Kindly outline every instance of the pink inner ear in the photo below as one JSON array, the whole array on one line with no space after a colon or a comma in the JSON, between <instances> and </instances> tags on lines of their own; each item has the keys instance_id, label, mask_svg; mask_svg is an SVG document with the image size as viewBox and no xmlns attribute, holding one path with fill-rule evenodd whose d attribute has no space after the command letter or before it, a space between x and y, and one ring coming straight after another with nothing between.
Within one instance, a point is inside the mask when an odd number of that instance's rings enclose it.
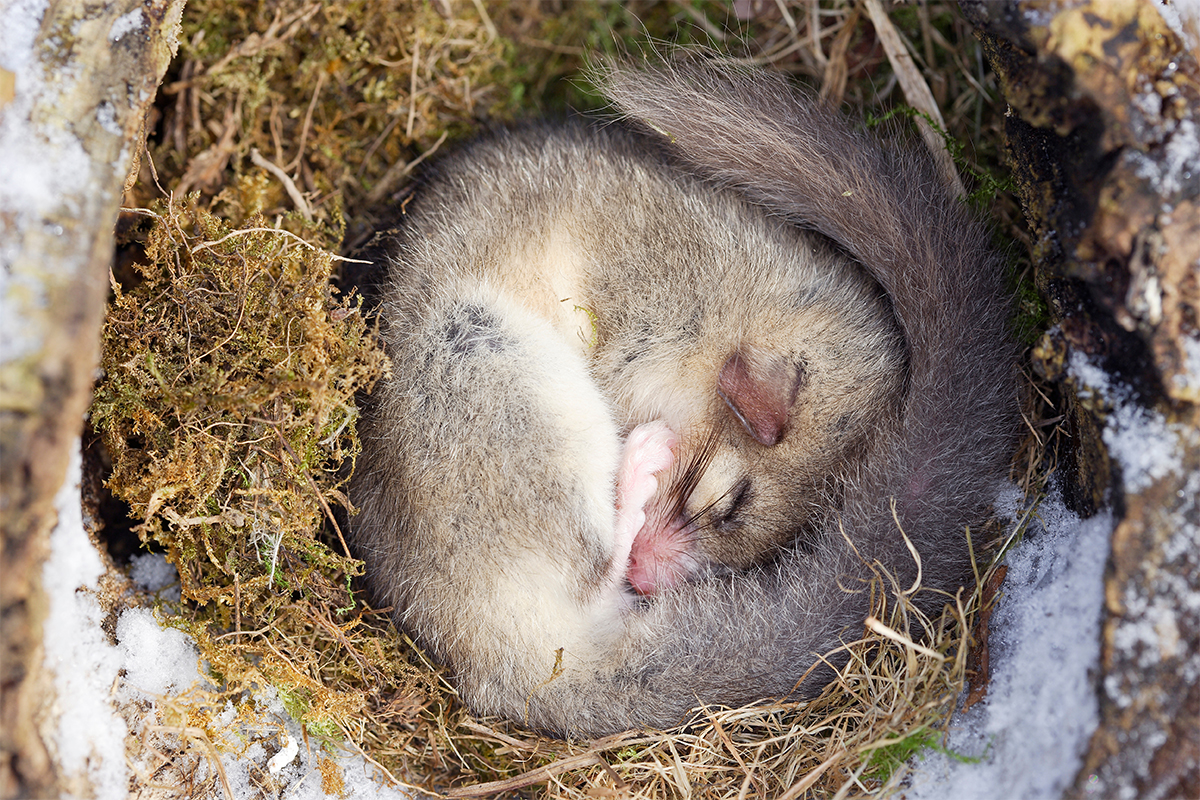
<instances>
[{"instance_id":1,"label":"pink inner ear","mask_svg":"<svg viewBox=\"0 0 1200 800\"><path fill-rule=\"evenodd\" d=\"M754 364L739 351L735 351L724 364L718 377L718 394L754 439L765 446L773 446L781 439L790 411L796 400L803 378L803 368L783 357L774 357L767 366Z\"/></svg>"}]
</instances>

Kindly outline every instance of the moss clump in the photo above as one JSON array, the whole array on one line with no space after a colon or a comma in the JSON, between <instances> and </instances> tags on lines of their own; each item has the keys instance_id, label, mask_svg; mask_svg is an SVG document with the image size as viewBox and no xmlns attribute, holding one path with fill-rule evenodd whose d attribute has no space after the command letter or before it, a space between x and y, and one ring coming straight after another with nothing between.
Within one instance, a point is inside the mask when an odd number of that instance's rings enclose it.
<instances>
[{"instance_id":1,"label":"moss clump","mask_svg":"<svg viewBox=\"0 0 1200 800\"><path fill-rule=\"evenodd\" d=\"M136 288L116 290L103 333L102 372L92 410L92 424L102 434L113 463L109 488L131 506L142 540L163 548L180 571L183 613L173 621L195 637L216 678L234 686L273 685L294 701L295 717L315 732L336 737L340 725L367 705L364 676L384 688L413 690L415 673L393 645L362 647L364 609L349 592L350 578L362 573L362 563L349 556L332 515L333 506L345 506L340 468L358 454L354 393L369 388L388 367L355 298L335 296L329 285L335 257L257 219L237 231L203 210L161 203L156 210L142 212L151 220ZM322 538L323 517L334 534L328 543Z\"/></svg>"},{"instance_id":2,"label":"moss clump","mask_svg":"<svg viewBox=\"0 0 1200 800\"><path fill-rule=\"evenodd\" d=\"M352 207L397 164L401 166L435 145L442 133L466 134L475 118L503 110L504 100L495 90L496 75L503 69L503 42L473 13L443 15L440 3L420 2L400 4L371 0L321 4L305 0L262 0L255 2L208 0L185 6L179 55L165 79L158 105L162 121L149 149L162 185L179 196L200 189L206 203L229 186L233 175L256 170L249 164L252 150L290 175L321 217L323 200L338 194ZM136 190L138 203L156 194L154 183L146 180ZM276 185L271 198L284 211L294 207ZM236 208L221 208L222 217L239 221Z\"/></svg>"},{"instance_id":3,"label":"moss clump","mask_svg":"<svg viewBox=\"0 0 1200 800\"><path fill-rule=\"evenodd\" d=\"M117 287L103 335L103 372L92 411L93 424L102 431L114 464L109 486L143 519L142 536L166 546L176 564L202 561L221 574L250 576L256 564L269 565L256 584L242 586L243 595L276 607L278 589L293 589L296 572L278 567L289 562L356 575L358 563L313 545L321 516L342 499L335 468L358 453L353 393L371 387L387 363L353 299L335 297L329 283L333 257L284 230L274 230L260 221L236 232L207 212L160 206L147 239L144 263L135 266L143 280L128 293ZM183 574L185 596L199 600L206 589L203 574ZM179 536L181 530L200 534L197 538Z\"/></svg>"}]
</instances>

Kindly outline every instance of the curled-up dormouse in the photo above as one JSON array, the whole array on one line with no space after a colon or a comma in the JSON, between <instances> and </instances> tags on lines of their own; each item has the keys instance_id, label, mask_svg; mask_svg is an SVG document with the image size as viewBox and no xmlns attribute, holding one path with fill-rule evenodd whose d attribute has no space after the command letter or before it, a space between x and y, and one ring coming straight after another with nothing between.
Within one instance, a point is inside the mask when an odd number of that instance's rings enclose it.
<instances>
[{"instance_id":1,"label":"curled-up dormouse","mask_svg":"<svg viewBox=\"0 0 1200 800\"><path fill-rule=\"evenodd\" d=\"M389 270L379 314L394 373L370 398L351 498L361 510L350 525L376 599L394 607L395 621L450 669L464 699L480 713L505 715L558 734L596 735L637 726L672 727L699 703L729 705L818 692L832 673L818 658L859 633L870 602L865 582L882 566L906 589L919 573L926 588L953 591L971 576L965 528L980 521L1007 463L1017 411L1005 293L986 232L944 186L924 156L874 139L775 76L692 57L641 69L615 65L592 74L626 120L528 125L487 135L437 162L418 185L387 247ZM926 609L944 599L926 590Z\"/></svg>"}]
</instances>

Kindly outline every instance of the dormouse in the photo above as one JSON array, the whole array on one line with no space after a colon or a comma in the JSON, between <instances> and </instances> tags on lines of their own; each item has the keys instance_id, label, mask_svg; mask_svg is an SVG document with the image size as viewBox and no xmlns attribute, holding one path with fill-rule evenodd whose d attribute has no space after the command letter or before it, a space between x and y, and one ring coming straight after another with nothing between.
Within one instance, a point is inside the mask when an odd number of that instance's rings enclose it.
<instances>
[{"instance_id":1,"label":"dormouse","mask_svg":"<svg viewBox=\"0 0 1200 800\"><path fill-rule=\"evenodd\" d=\"M613 65L594 77L628 119L622 124L577 121L497 131L445 158L424 177L395 226L379 317L394 373L371 397L362 429L364 450L351 486L352 536L377 599L394 607L396 621L450 668L464 699L479 712L504 714L560 735L596 735L635 726L673 726L698 703L731 705L817 691L829 674L826 666L795 687L819 656L858 634L869 606L865 583L880 566L906 587L920 573L925 587L952 591L970 576L965 526L979 522L1011 448L1017 404L1002 282L985 233L920 155L870 137L776 76L693 57L641 69Z\"/></svg>"}]
</instances>

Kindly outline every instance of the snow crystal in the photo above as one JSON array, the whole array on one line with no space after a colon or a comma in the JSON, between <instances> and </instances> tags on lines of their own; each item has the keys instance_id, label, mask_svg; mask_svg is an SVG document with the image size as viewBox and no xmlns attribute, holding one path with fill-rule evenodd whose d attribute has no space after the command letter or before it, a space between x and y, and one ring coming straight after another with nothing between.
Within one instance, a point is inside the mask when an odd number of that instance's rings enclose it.
<instances>
[{"instance_id":1,"label":"snow crystal","mask_svg":"<svg viewBox=\"0 0 1200 800\"><path fill-rule=\"evenodd\" d=\"M96 118L99 125L107 132L115 136L120 136L123 132L117 121L115 110L111 103L103 102L97 107L96 114Z\"/></svg>"},{"instance_id":2,"label":"snow crystal","mask_svg":"<svg viewBox=\"0 0 1200 800\"><path fill-rule=\"evenodd\" d=\"M1179 36L1189 50L1195 52L1200 50L1200 0L1159 0L1158 9L1170 28Z\"/></svg>"},{"instance_id":3,"label":"snow crystal","mask_svg":"<svg viewBox=\"0 0 1200 800\"><path fill-rule=\"evenodd\" d=\"M1181 469L1177 432L1157 411L1141 408L1131 403L1122 403L1113 411L1103 432L1103 439L1111 455L1122 465L1122 479L1128 492L1139 492L1155 482Z\"/></svg>"},{"instance_id":4,"label":"snow crystal","mask_svg":"<svg viewBox=\"0 0 1200 800\"><path fill-rule=\"evenodd\" d=\"M0 68L19 75L27 66L32 55L33 45L49 0L11 0L2 17L3 24L0 24Z\"/></svg>"},{"instance_id":5,"label":"snow crystal","mask_svg":"<svg viewBox=\"0 0 1200 800\"><path fill-rule=\"evenodd\" d=\"M128 685L146 694L159 695L185 691L201 679L197 666L198 654L191 638L182 631L161 627L149 609L135 608L124 611L118 620L116 633L126 672L125 680Z\"/></svg>"},{"instance_id":6,"label":"snow crystal","mask_svg":"<svg viewBox=\"0 0 1200 800\"><path fill-rule=\"evenodd\" d=\"M33 46L47 3L18 0L0 8L0 67L15 74L15 96L0 108L0 230L0 364L28 357L37 350L43 337L28 328L30 315L24 309L42 309L47 303L43 278L34 279L13 268L20 261L21 230L35 230L62 208L67 198L79 196L92 174L92 166L77 137L69 131L29 122L35 101L46 90L42 67L33 59ZM74 265L47 260L37 265L39 270L69 272ZM43 232L62 237L65 232L57 226Z\"/></svg>"},{"instance_id":7,"label":"snow crystal","mask_svg":"<svg viewBox=\"0 0 1200 800\"><path fill-rule=\"evenodd\" d=\"M1173 376L1173 383L1179 389L1200 392L1200 340L1184 334L1179 340L1182 346L1184 359L1183 368L1180 372Z\"/></svg>"},{"instance_id":8,"label":"snow crystal","mask_svg":"<svg viewBox=\"0 0 1200 800\"><path fill-rule=\"evenodd\" d=\"M1178 198L1194 194L1200 184L1200 131L1192 119L1182 119L1168 137L1160 154L1154 157L1138 150L1129 149L1121 156L1132 168L1137 176L1147 181L1156 192L1166 199L1163 210L1169 214ZM1151 97L1158 98L1157 94L1150 93Z\"/></svg>"},{"instance_id":9,"label":"snow crystal","mask_svg":"<svg viewBox=\"0 0 1200 800\"><path fill-rule=\"evenodd\" d=\"M1189 433L1181 426L1169 424L1159 411L1140 407L1134 402L1131 390L1122 384L1110 382L1109 376L1091 362L1085 354L1075 351L1069 359L1069 371L1079 385L1080 396L1098 395L1112 405L1102 436L1110 455L1120 464L1126 491L1137 492L1181 469L1179 439Z\"/></svg>"},{"instance_id":10,"label":"snow crystal","mask_svg":"<svg viewBox=\"0 0 1200 800\"><path fill-rule=\"evenodd\" d=\"M131 558L129 576L136 586L146 591L158 594L168 602L179 601L180 595L178 572L175 567L167 561L164 555L153 553L138 553Z\"/></svg>"},{"instance_id":11,"label":"snow crystal","mask_svg":"<svg viewBox=\"0 0 1200 800\"><path fill-rule=\"evenodd\" d=\"M1186 188L1200 183L1200 140L1195 122L1190 119L1183 119L1167 141L1163 156L1163 194L1173 194L1181 192Z\"/></svg>"},{"instance_id":12,"label":"snow crystal","mask_svg":"<svg viewBox=\"0 0 1200 800\"><path fill-rule=\"evenodd\" d=\"M1068 366L1070 375L1076 379L1078 395L1083 398L1089 398L1094 396L1103 398L1112 394L1108 374L1101 368L1093 364L1086 355L1078 351L1072 351L1069 360Z\"/></svg>"},{"instance_id":13,"label":"snow crystal","mask_svg":"<svg viewBox=\"0 0 1200 800\"><path fill-rule=\"evenodd\" d=\"M147 23L144 15L140 7L135 9L123 15L115 21L110 29L108 36L109 42L114 43L118 42L128 33L142 29Z\"/></svg>"}]
</instances>

